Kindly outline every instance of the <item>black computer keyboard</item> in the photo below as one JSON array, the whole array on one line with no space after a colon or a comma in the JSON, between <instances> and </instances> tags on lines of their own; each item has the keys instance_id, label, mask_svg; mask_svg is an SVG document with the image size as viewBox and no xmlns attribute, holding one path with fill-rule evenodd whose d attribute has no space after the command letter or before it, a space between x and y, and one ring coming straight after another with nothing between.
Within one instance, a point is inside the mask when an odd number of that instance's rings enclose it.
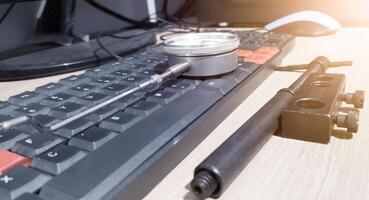
<instances>
[{"instance_id":1,"label":"black computer keyboard","mask_svg":"<svg viewBox=\"0 0 369 200\"><path fill-rule=\"evenodd\" d=\"M0 200L16 199L29 200L60 200L141 199L223 120L273 71L273 66L279 63L283 56L293 47L293 37L289 35L244 31L236 33L241 37L239 68L235 71L225 75L208 79L189 79L181 77L158 86L143 90L124 98L89 115L73 122L52 133L44 133L30 124L24 124L0 133ZM23 115L32 116L45 126L49 126L101 102L121 92L167 67L167 58L160 45L153 45L130 55L118 62L110 63L91 69L80 75L74 75L55 83L51 83L11 97L5 102L0 102L0 121Z\"/></svg>"}]
</instances>

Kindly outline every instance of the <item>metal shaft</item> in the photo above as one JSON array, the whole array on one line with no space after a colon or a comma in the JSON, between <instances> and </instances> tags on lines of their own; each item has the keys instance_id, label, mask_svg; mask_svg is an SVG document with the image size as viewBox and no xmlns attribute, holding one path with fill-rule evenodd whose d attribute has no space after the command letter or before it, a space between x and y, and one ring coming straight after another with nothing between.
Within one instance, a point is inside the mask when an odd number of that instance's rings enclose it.
<instances>
[{"instance_id":1,"label":"metal shaft","mask_svg":"<svg viewBox=\"0 0 369 200\"><path fill-rule=\"evenodd\" d=\"M177 64L170 67L164 72L161 74L153 75L150 79L146 80L131 88L105 101L83 111L77 114L65 119L50 126L48 129L52 131L60 128L72 122L96 111L99 109L112 103L131 94L154 84L160 84L164 80L178 76L185 72L189 70L191 65L189 62L184 62ZM19 124L25 123L31 119L30 117L26 116L22 116L6 121L0 123L0 131L8 129Z\"/></svg>"},{"instance_id":2,"label":"metal shaft","mask_svg":"<svg viewBox=\"0 0 369 200\"><path fill-rule=\"evenodd\" d=\"M4 131L7 130L12 127L23 123L28 121L31 118L27 116L22 116L20 117L19 117L12 119L2 122L0 122L0 131Z\"/></svg>"},{"instance_id":3,"label":"metal shaft","mask_svg":"<svg viewBox=\"0 0 369 200\"><path fill-rule=\"evenodd\" d=\"M310 73L321 73L325 72L329 64L329 60L324 57L318 57L308 65L306 72L288 88L282 89L234 133L220 146L196 168L194 178L191 184L192 192L201 199L204 199L208 197L218 198L233 181L254 156L277 130L278 128L278 119L281 113L288 105L294 94L306 80Z\"/></svg>"},{"instance_id":4,"label":"metal shaft","mask_svg":"<svg viewBox=\"0 0 369 200\"><path fill-rule=\"evenodd\" d=\"M276 67L275 70L278 71L288 71L303 70L307 69L308 65L304 64L299 64L301 65L290 65L282 67ZM330 62L328 67L335 67L352 66L353 64L353 62L351 61L339 61L335 62Z\"/></svg>"}]
</instances>

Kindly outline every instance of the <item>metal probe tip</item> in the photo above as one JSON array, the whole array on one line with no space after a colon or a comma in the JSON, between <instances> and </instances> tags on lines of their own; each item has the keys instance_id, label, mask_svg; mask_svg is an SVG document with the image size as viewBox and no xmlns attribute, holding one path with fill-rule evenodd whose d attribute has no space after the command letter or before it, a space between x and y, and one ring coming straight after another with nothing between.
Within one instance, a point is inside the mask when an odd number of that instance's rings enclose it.
<instances>
[{"instance_id":1,"label":"metal probe tip","mask_svg":"<svg viewBox=\"0 0 369 200\"><path fill-rule=\"evenodd\" d=\"M4 131L9 129L14 126L27 122L29 119L30 121L30 117L26 116L23 116L19 117L12 119L6 121L0 122L0 131Z\"/></svg>"}]
</instances>

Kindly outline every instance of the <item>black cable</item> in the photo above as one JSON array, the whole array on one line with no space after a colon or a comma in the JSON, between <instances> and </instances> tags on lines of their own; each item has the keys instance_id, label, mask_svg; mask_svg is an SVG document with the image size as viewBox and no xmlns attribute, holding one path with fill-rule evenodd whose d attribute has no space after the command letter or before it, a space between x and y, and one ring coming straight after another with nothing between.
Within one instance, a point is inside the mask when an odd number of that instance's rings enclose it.
<instances>
[{"instance_id":1,"label":"black cable","mask_svg":"<svg viewBox=\"0 0 369 200\"><path fill-rule=\"evenodd\" d=\"M119 60L123 58L121 57L115 53L111 51L102 43L100 39L100 35L98 33L98 36L96 38L97 43L101 49L102 49L117 60Z\"/></svg>"},{"instance_id":2,"label":"black cable","mask_svg":"<svg viewBox=\"0 0 369 200\"><path fill-rule=\"evenodd\" d=\"M8 15L15 5L15 3L12 3L8 8L0 19L0 24L3 22Z\"/></svg>"},{"instance_id":3,"label":"black cable","mask_svg":"<svg viewBox=\"0 0 369 200\"><path fill-rule=\"evenodd\" d=\"M140 27L148 25L150 23L144 23L148 20L146 19L145 19L141 21L135 20L127 17L119 13L114 11L111 9L101 4L100 4L93 0L85 0L87 3L99 10L113 17L126 22L133 25L137 27Z\"/></svg>"},{"instance_id":4,"label":"black cable","mask_svg":"<svg viewBox=\"0 0 369 200\"><path fill-rule=\"evenodd\" d=\"M101 37L110 37L118 39L129 39L142 35L155 31L156 30L149 30L151 31L146 31L139 33L128 36L121 36L113 34L105 33L98 33L97 37L96 38L97 43L101 49L102 49L117 60L123 59L122 58L122 57L112 51L108 49L106 45L101 42Z\"/></svg>"},{"instance_id":5,"label":"black cable","mask_svg":"<svg viewBox=\"0 0 369 200\"><path fill-rule=\"evenodd\" d=\"M169 0L164 0L162 8L162 11L164 15L168 22L174 23L181 27L181 28L190 29L192 28L189 25L195 26L196 28L191 30L194 30L195 32L199 32L200 28L200 24L198 23L193 23L181 20L180 18L176 17L176 15L180 12L184 14L188 11L188 9L192 6L193 2L192 0L186 0L183 6L172 16L170 15L168 10ZM172 21L177 21L175 22L170 22Z\"/></svg>"}]
</instances>

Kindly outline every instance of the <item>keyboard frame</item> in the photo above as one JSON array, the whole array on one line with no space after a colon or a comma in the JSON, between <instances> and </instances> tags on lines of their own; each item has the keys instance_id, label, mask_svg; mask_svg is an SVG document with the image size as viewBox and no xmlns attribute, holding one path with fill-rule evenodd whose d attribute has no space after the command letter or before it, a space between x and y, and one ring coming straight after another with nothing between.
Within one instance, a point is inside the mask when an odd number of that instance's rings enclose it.
<instances>
[{"instance_id":1,"label":"keyboard frame","mask_svg":"<svg viewBox=\"0 0 369 200\"><path fill-rule=\"evenodd\" d=\"M174 168L197 146L223 121L263 82L274 70L274 67L280 65L284 57L293 49L295 42L295 38L293 37L283 45L279 53L272 58L266 63L258 67L255 71L223 97L214 105L189 126L183 130L175 137L147 160L127 178L124 180L105 196L103 199L119 200L123 199L136 200L142 199Z\"/></svg>"}]
</instances>

